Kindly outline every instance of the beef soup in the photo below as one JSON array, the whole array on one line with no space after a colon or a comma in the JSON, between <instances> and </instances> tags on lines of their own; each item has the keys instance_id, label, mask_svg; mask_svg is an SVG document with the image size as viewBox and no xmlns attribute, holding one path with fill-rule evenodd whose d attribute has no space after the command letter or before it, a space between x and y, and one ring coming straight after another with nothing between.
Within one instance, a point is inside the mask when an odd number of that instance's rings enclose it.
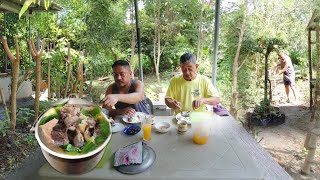
<instances>
[{"instance_id":1,"label":"beef soup","mask_svg":"<svg viewBox=\"0 0 320 180\"><path fill-rule=\"evenodd\" d=\"M74 164L76 163L80 166L85 166L82 168L88 168L89 163L91 169L96 166L103 154L105 148L111 137L111 126L106 116L101 112L101 108L97 106L90 106L74 104L65 104L50 109L40 117L36 125L36 137L40 145L44 155L48 161L54 168L63 173L72 174L84 173L86 170L79 172L79 168L68 168L68 163ZM95 162L90 162L90 157L93 158ZM77 162L71 161L67 160L74 160Z\"/></svg>"}]
</instances>

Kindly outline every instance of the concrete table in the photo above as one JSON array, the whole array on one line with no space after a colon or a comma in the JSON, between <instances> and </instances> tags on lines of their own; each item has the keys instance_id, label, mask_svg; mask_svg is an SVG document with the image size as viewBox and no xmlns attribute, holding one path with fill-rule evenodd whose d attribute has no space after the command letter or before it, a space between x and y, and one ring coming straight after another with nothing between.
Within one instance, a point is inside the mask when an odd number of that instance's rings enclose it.
<instances>
[{"instance_id":1,"label":"concrete table","mask_svg":"<svg viewBox=\"0 0 320 180\"><path fill-rule=\"evenodd\" d=\"M39 170L39 177L46 180L53 179L138 179L232 179L274 179L278 180L283 179L292 179L281 166L279 166L267 152L234 120L232 116L215 116L212 122L211 132L208 143L204 145L198 145L193 143L192 136L192 130L190 126L187 133L183 135L179 135L176 128L176 121L173 116L155 116L155 122L164 121L172 124L171 128L168 133L162 134L158 133L153 129L151 141L146 143L156 151L156 159L153 165L143 173L135 175L129 175L123 174L115 170L112 165L112 159L106 162L103 168L96 168L88 173L80 175L65 175L60 173L55 170L47 163L42 166ZM117 149L133 143L142 140L142 131L136 135L129 137L119 133L113 134L111 142L111 150L113 154Z\"/></svg>"}]
</instances>

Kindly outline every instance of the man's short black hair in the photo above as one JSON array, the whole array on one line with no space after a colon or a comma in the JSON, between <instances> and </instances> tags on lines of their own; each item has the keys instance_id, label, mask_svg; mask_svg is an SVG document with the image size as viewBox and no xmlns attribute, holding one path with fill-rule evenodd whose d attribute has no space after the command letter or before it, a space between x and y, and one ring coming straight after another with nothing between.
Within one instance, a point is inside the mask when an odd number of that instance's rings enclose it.
<instances>
[{"instance_id":1,"label":"man's short black hair","mask_svg":"<svg viewBox=\"0 0 320 180\"><path fill-rule=\"evenodd\" d=\"M180 63L187 63L185 62L189 63L193 63L196 64L196 56L194 54L190 53L187 53L183 54L180 58Z\"/></svg>"},{"instance_id":2,"label":"man's short black hair","mask_svg":"<svg viewBox=\"0 0 320 180\"><path fill-rule=\"evenodd\" d=\"M130 69L130 65L128 61L124 60L118 60L114 62L112 66L112 68L113 68L117 66L122 66Z\"/></svg>"}]
</instances>

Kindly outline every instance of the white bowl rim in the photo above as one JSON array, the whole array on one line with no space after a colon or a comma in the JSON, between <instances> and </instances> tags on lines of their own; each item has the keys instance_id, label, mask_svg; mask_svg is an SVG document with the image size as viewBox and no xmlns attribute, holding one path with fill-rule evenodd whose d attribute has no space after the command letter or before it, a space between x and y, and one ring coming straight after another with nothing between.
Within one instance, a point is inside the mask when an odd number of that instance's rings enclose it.
<instances>
[{"instance_id":1,"label":"white bowl rim","mask_svg":"<svg viewBox=\"0 0 320 180\"><path fill-rule=\"evenodd\" d=\"M39 117L37 124L36 122L35 132L35 136L41 148L50 154L60 158L67 159L80 159L89 157L96 154L106 147L106 146L110 140L112 135L112 131L110 121L109 123L108 119L105 114L101 112L101 114L105 117L106 121L108 121L110 133L108 137L104 142L104 143L92 151L89 152L85 154L77 155L62 154L54 151L50 149L44 144L39 136L39 127L40 119L41 119L43 115Z\"/></svg>"}]
</instances>

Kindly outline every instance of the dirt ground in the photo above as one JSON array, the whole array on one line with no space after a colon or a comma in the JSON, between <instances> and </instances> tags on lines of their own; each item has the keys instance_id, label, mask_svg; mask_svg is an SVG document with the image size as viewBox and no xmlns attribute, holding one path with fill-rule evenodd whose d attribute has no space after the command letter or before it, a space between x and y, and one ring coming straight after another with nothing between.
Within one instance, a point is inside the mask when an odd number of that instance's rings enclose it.
<instances>
[{"instance_id":1,"label":"dirt ground","mask_svg":"<svg viewBox=\"0 0 320 180\"><path fill-rule=\"evenodd\" d=\"M314 164L312 166L312 172L308 175L302 175L300 172L307 153L304 149L304 140L309 129L313 127L314 122L310 122L311 113L309 109L309 80L300 80L296 82L296 94L297 98L295 101L292 93L289 97L293 100L289 103L286 102L287 98L286 98L284 86L279 78L276 83L274 83L275 88L273 90L273 98L275 101L275 106L279 107L281 112L285 114L285 123L277 126L265 127L255 127L258 134L256 139L293 178L297 180L303 179L320 179L320 150L319 148L320 140L317 144L317 151Z\"/></svg>"},{"instance_id":2,"label":"dirt ground","mask_svg":"<svg viewBox=\"0 0 320 180\"><path fill-rule=\"evenodd\" d=\"M0 134L0 155L1 153L0 160L0 179L4 179L10 172L20 167L24 161L29 155L33 153L38 146L38 144L33 133L30 132L30 127L31 129L32 122L26 122L22 123L21 121L17 121L16 131L14 134L12 131L1 129L3 130ZM18 101L17 104L18 107L31 107L33 104L33 98L26 98ZM4 121L4 113L2 107L0 109L0 121Z\"/></svg>"}]
</instances>

